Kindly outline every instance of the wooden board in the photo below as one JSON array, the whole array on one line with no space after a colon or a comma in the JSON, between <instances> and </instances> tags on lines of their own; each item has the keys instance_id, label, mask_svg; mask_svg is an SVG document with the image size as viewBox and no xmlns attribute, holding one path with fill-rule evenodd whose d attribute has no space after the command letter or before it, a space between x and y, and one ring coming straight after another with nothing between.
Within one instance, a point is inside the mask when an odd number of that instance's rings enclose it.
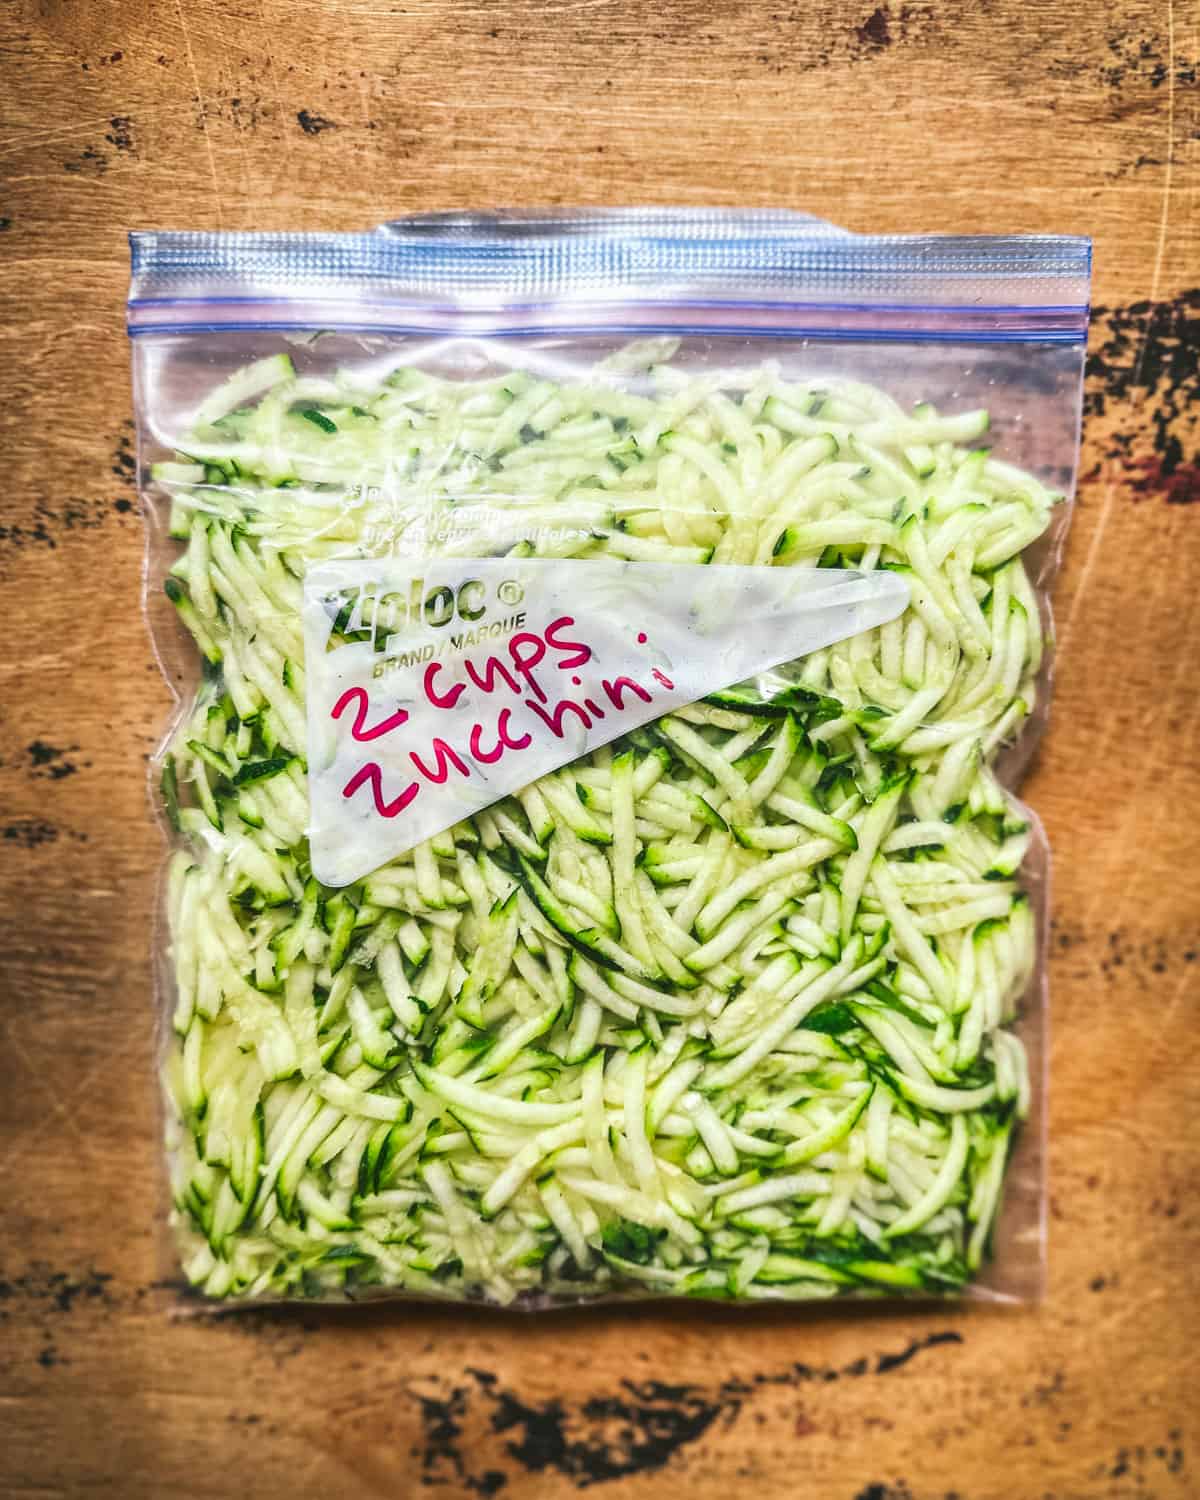
<instances>
[{"instance_id":1,"label":"wooden board","mask_svg":"<svg viewBox=\"0 0 1200 1500\"><path fill-rule=\"evenodd\" d=\"M1200 1494L1197 1335L1200 898L1195 836L1200 708L1194 664L1200 621L1200 16L1194 3L1130 0L1079 7L1007 0L618 3L410 0L14 0L0 15L1 579L5 603L0 661L0 1059L0 1490L5 1496L226 1497L563 1497L592 1486L618 1500L687 1492L857 1500L1163 1500ZM1057 605L1061 657L1053 725L1027 789L1055 843L1049 1299L1040 1308L792 1313L650 1308L522 1318L419 1308L254 1314L214 1323L170 1321L155 1286L156 1127L146 917L160 849L140 774L170 704L139 619L140 557L123 310L127 227L358 227L399 212L468 205L679 201L806 206L858 230L1031 230L1093 233L1098 258L1083 479Z\"/></svg>"}]
</instances>

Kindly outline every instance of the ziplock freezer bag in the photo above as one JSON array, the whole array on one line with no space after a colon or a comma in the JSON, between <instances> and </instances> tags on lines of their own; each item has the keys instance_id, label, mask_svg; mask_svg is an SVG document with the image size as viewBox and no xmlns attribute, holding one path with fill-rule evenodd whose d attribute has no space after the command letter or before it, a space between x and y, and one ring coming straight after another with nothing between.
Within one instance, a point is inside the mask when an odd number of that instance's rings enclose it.
<instances>
[{"instance_id":1,"label":"ziplock freezer bag","mask_svg":"<svg viewBox=\"0 0 1200 1500\"><path fill-rule=\"evenodd\" d=\"M855 237L799 215L644 210L554 217L439 215L352 234L135 234L129 312L149 546L148 608L160 657L181 701L155 767L171 843L159 937L172 1230L186 1281L211 1300L436 1296L528 1307L637 1294L754 1300L957 1293L1024 1299L1042 1284L1046 848L1034 816L1011 795L1047 695L1048 588L1075 479L1089 268L1088 242L1061 238Z\"/></svg>"}]
</instances>

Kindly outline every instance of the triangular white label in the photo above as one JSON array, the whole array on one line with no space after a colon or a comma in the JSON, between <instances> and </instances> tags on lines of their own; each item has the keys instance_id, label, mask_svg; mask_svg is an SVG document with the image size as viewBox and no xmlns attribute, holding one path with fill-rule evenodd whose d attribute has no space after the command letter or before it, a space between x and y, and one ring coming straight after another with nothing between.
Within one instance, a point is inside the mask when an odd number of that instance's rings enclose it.
<instances>
[{"instance_id":1,"label":"triangular white label","mask_svg":"<svg viewBox=\"0 0 1200 1500\"><path fill-rule=\"evenodd\" d=\"M328 886L346 886L418 843L572 760L681 706L896 617L909 603L908 585L895 573L822 569L509 558L412 561L390 558L321 564L308 573L304 586L311 856L314 876Z\"/></svg>"}]
</instances>

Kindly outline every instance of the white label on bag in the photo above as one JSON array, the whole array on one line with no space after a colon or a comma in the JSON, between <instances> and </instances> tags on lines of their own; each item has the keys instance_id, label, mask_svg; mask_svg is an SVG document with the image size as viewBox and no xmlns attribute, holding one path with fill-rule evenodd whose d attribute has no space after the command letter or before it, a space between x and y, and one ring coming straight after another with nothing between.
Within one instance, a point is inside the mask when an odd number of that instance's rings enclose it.
<instances>
[{"instance_id":1,"label":"white label on bag","mask_svg":"<svg viewBox=\"0 0 1200 1500\"><path fill-rule=\"evenodd\" d=\"M306 575L303 610L308 705L309 835L313 873L326 886L346 886L424 840L588 752L683 705L898 616L910 601L907 583L892 572L503 558L414 561L384 558L320 564Z\"/></svg>"}]
</instances>

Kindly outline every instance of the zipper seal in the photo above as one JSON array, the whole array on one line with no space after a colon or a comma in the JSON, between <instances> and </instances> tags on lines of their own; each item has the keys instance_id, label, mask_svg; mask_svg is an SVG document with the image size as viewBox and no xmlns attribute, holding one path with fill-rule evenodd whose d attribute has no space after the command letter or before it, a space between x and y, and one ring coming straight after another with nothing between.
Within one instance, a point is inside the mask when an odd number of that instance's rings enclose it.
<instances>
[{"instance_id":1,"label":"zipper seal","mask_svg":"<svg viewBox=\"0 0 1200 1500\"><path fill-rule=\"evenodd\" d=\"M676 332L830 338L1082 340L1086 334L1092 245L1084 238L1050 236L858 236L800 215L692 210L616 210L566 215L434 215L390 222L374 232L352 234L149 232L131 234L132 278L128 311L130 333L301 328L369 332L499 335Z\"/></svg>"}]
</instances>

